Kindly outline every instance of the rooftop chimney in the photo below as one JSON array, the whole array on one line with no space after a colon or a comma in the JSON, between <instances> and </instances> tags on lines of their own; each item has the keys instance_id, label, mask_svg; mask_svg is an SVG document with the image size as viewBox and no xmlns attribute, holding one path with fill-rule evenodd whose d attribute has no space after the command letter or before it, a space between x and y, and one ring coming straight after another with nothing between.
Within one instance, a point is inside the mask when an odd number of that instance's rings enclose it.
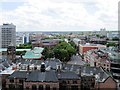
<instances>
[{"instance_id":1,"label":"rooftop chimney","mask_svg":"<svg viewBox=\"0 0 120 90\"><path fill-rule=\"evenodd\" d=\"M41 64L41 72L45 72L45 63L43 61Z\"/></svg>"}]
</instances>

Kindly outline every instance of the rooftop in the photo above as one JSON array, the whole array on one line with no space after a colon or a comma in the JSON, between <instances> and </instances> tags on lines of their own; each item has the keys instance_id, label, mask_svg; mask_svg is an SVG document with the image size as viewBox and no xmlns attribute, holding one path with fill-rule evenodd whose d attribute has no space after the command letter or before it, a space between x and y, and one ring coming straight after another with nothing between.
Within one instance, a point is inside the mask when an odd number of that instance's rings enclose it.
<instances>
[{"instance_id":1,"label":"rooftop","mask_svg":"<svg viewBox=\"0 0 120 90\"><path fill-rule=\"evenodd\" d=\"M27 71L15 71L15 72L11 74L8 78L23 78L21 79L26 78L27 78L29 74Z\"/></svg>"},{"instance_id":2,"label":"rooftop","mask_svg":"<svg viewBox=\"0 0 120 90\"><path fill-rule=\"evenodd\" d=\"M62 72L58 73L58 79L80 79L80 78L76 73L68 71L69 72Z\"/></svg>"},{"instance_id":3,"label":"rooftop","mask_svg":"<svg viewBox=\"0 0 120 90\"><path fill-rule=\"evenodd\" d=\"M42 57L42 54L41 53L43 52L44 48L39 47L35 47L33 50L27 51L23 57L25 59L38 59Z\"/></svg>"},{"instance_id":4,"label":"rooftop","mask_svg":"<svg viewBox=\"0 0 120 90\"><path fill-rule=\"evenodd\" d=\"M28 77L26 81L28 81L31 82L29 81L34 82L58 82L57 76L56 75L54 71L50 71L42 72L38 71L35 71L31 72L31 73Z\"/></svg>"},{"instance_id":5,"label":"rooftop","mask_svg":"<svg viewBox=\"0 0 120 90\"><path fill-rule=\"evenodd\" d=\"M106 47L106 45L99 44L95 44L87 43L85 44L78 44L81 46L85 46L98 47Z\"/></svg>"},{"instance_id":6,"label":"rooftop","mask_svg":"<svg viewBox=\"0 0 120 90\"><path fill-rule=\"evenodd\" d=\"M30 51L32 49L16 49L16 51ZM7 48L0 48L0 52L5 51L7 51Z\"/></svg>"}]
</instances>

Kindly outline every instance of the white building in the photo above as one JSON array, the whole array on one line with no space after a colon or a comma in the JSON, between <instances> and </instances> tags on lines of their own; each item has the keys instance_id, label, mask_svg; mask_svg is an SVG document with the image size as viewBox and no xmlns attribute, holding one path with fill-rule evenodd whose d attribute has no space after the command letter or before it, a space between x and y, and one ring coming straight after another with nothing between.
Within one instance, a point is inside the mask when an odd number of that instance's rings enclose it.
<instances>
[{"instance_id":1,"label":"white building","mask_svg":"<svg viewBox=\"0 0 120 90\"><path fill-rule=\"evenodd\" d=\"M107 32L105 28L102 29L101 28L99 34L103 36L107 36Z\"/></svg>"},{"instance_id":2,"label":"white building","mask_svg":"<svg viewBox=\"0 0 120 90\"><path fill-rule=\"evenodd\" d=\"M29 43L29 33L27 33L23 35L22 40L23 45L24 44Z\"/></svg>"},{"instance_id":3,"label":"white building","mask_svg":"<svg viewBox=\"0 0 120 90\"><path fill-rule=\"evenodd\" d=\"M2 24L4 25L0 25L0 48L6 48L12 43L15 47L16 45L16 26L12 24Z\"/></svg>"}]
</instances>

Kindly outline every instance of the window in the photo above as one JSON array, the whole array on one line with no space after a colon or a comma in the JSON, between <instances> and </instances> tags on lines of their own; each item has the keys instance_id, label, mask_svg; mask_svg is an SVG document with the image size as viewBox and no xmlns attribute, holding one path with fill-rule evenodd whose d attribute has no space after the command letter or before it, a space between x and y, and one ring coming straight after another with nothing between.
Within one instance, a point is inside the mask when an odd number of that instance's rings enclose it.
<instances>
[{"instance_id":1,"label":"window","mask_svg":"<svg viewBox=\"0 0 120 90\"><path fill-rule=\"evenodd\" d=\"M70 83L68 80L68 85Z\"/></svg>"},{"instance_id":2,"label":"window","mask_svg":"<svg viewBox=\"0 0 120 90\"><path fill-rule=\"evenodd\" d=\"M50 85L46 85L46 90L50 90Z\"/></svg>"},{"instance_id":3,"label":"window","mask_svg":"<svg viewBox=\"0 0 120 90\"><path fill-rule=\"evenodd\" d=\"M10 83L14 83L14 79L10 79L10 81L9 79Z\"/></svg>"},{"instance_id":4,"label":"window","mask_svg":"<svg viewBox=\"0 0 120 90\"><path fill-rule=\"evenodd\" d=\"M19 80L19 83L23 83L23 80Z\"/></svg>"},{"instance_id":5,"label":"window","mask_svg":"<svg viewBox=\"0 0 120 90\"><path fill-rule=\"evenodd\" d=\"M78 90L78 86L71 86L71 90Z\"/></svg>"},{"instance_id":6,"label":"window","mask_svg":"<svg viewBox=\"0 0 120 90\"><path fill-rule=\"evenodd\" d=\"M20 89L23 89L23 85L18 85L19 90Z\"/></svg>"},{"instance_id":7,"label":"window","mask_svg":"<svg viewBox=\"0 0 120 90\"><path fill-rule=\"evenodd\" d=\"M32 90L37 90L37 89L36 85L32 85Z\"/></svg>"},{"instance_id":8,"label":"window","mask_svg":"<svg viewBox=\"0 0 120 90\"><path fill-rule=\"evenodd\" d=\"M66 84L66 81L62 81L63 84Z\"/></svg>"},{"instance_id":9,"label":"window","mask_svg":"<svg viewBox=\"0 0 120 90\"><path fill-rule=\"evenodd\" d=\"M76 82L74 79L73 84L77 84L77 80Z\"/></svg>"},{"instance_id":10,"label":"window","mask_svg":"<svg viewBox=\"0 0 120 90\"><path fill-rule=\"evenodd\" d=\"M39 85L39 90L43 90L43 85Z\"/></svg>"},{"instance_id":11,"label":"window","mask_svg":"<svg viewBox=\"0 0 120 90\"><path fill-rule=\"evenodd\" d=\"M15 85L11 84L9 85L9 89L14 89L15 87Z\"/></svg>"},{"instance_id":12,"label":"window","mask_svg":"<svg viewBox=\"0 0 120 90\"><path fill-rule=\"evenodd\" d=\"M56 87L53 87L53 90L57 90Z\"/></svg>"},{"instance_id":13,"label":"window","mask_svg":"<svg viewBox=\"0 0 120 90\"><path fill-rule=\"evenodd\" d=\"M29 87L26 87L26 90L29 90Z\"/></svg>"}]
</instances>

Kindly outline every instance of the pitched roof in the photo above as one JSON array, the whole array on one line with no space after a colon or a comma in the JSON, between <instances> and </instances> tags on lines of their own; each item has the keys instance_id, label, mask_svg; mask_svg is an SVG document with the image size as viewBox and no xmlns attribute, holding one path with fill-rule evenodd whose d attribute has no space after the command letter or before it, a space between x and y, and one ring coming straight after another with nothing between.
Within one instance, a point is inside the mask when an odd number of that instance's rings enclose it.
<instances>
[{"instance_id":1,"label":"pitched roof","mask_svg":"<svg viewBox=\"0 0 120 90\"><path fill-rule=\"evenodd\" d=\"M58 79L80 79L80 78L76 73L72 72L60 72L62 73L57 73L58 77Z\"/></svg>"},{"instance_id":2,"label":"pitched roof","mask_svg":"<svg viewBox=\"0 0 120 90\"><path fill-rule=\"evenodd\" d=\"M35 47L33 50L29 51L27 51L23 57L25 59L38 59L42 57L42 54L41 54L44 49L44 48L39 47Z\"/></svg>"},{"instance_id":3,"label":"pitched roof","mask_svg":"<svg viewBox=\"0 0 120 90\"><path fill-rule=\"evenodd\" d=\"M34 71L28 76L28 77L26 81L39 82L57 82L58 80L56 75L54 71L47 71L49 72L45 71L47 72Z\"/></svg>"},{"instance_id":4,"label":"pitched roof","mask_svg":"<svg viewBox=\"0 0 120 90\"><path fill-rule=\"evenodd\" d=\"M26 78L27 78L29 74L27 71L15 71L15 72L11 74L8 78L23 78L21 79Z\"/></svg>"}]
</instances>

